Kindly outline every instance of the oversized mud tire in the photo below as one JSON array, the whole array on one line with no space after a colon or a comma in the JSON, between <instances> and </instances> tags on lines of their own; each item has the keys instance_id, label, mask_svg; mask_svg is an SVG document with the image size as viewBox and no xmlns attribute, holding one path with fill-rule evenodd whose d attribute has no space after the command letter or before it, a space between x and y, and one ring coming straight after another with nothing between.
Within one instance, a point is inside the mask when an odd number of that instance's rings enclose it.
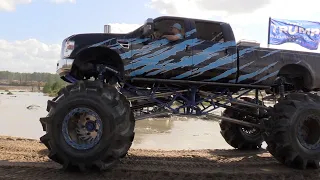
<instances>
[{"instance_id":1,"label":"oversized mud tire","mask_svg":"<svg viewBox=\"0 0 320 180\"><path fill-rule=\"evenodd\" d=\"M52 160L63 165L63 169L68 170L74 170L79 169L82 171L93 168L104 170L112 168L120 159L126 155L131 145L134 138L134 130L135 122L129 103L125 97L117 91L115 87L96 81L81 81L73 85L70 85L60 90L57 97L48 102L47 110L50 113L45 117L39 119L46 134L40 138L41 142L49 149L49 153L48 157Z\"/></svg>"},{"instance_id":2,"label":"oversized mud tire","mask_svg":"<svg viewBox=\"0 0 320 180\"><path fill-rule=\"evenodd\" d=\"M223 137L228 144L233 147L240 150L255 150L260 149L263 141L262 135L260 130L256 128L250 128L239 125L222 120L220 124L221 131L220 132ZM233 109L229 108L225 108L227 109L223 112L223 116L240 120L247 121L247 122L252 121L253 117L249 116L248 115L241 112L238 112ZM252 112L256 111L256 109L255 108L233 104L232 107ZM255 102L255 99L248 98L244 98L245 101L253 103ZM259 104L262 104L261 100Z\"/></svg>"},{"instance_id":3,"label":"oversized mud tire","mask_svg":"<svg viewBox=\"0 0 320 180\"><path fill-rule=\"evenodd\" d=\"M282 101L281 99L274 107L271 114L271 118L265 121L266 131L263 135L268 146L267 149L274 157L276 159L282 163L290 167L300 169L304 169L310 166L315 168L319 168L320 164L320 97L314 94L306 93L295 93L287 95Z\"/></svg>"}]
</instances>

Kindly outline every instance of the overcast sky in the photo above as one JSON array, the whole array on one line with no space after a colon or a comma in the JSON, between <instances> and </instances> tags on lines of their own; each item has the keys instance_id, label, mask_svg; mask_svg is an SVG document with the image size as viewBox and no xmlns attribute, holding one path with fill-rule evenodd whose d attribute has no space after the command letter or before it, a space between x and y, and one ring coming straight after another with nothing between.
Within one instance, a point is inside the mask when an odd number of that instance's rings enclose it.
<instances>
[{"instance_id":1,"label":"overcast sky","mask_svg":"<svg viewBox=\"0 0 320 180\"><path fill-rule=\"evenodd\" d=\"M2 25L0 29L0 70L7 70L19 72L48 72L55 73L56 64L59 57L61 43L64 38L75 33L103 32L103 24L112 24L112 32L127 32L136 28L144 22L149 17L154 18L163 15L179 16L224 21L230 23L234 31L237 40L245 39L259 41L263 47L267 45L268 17L284 19L320 21L320 1L312 0L305 1L295 0L195 0L119 0L115 1L101 0L0 0L0 21ZM271 46L276 48L297 50L302 51L309 51L304 48L294 44L287 44L279 46Z\"/></svg>"}]
</instances>

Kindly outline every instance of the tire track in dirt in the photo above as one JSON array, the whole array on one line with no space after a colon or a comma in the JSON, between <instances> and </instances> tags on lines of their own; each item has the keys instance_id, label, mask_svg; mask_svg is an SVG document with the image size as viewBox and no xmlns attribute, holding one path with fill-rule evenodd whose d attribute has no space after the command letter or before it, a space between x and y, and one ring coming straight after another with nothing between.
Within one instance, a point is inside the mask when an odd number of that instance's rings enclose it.
<instances>
[{"instance_id":1,"label":"tire track in dirt","mask_svg":"<svg viewBox=\"0 0 320 180\"><path fill-rule=\"evenodd\" d=\"M320 175L319 170L304 170L304 171L288 168L278 163L269 153L264 150L243 152L235 150L184 150L172 151L131 149L128 154L112 171L77 173L63 172L60 165L53 162L47 158L47 151L44 145L40 144L38 140L32 140L17 138L0 136L0 180L4 179L9 180L13 179L17 180L54 179L66 179L71 180L75 179L79 180L84 179L88 180L93 179L97 180L102 179L153 179L213 179L257 179L261 180L268 179L288 179L292 180L309 179L319 179Z\"/></svg>"}]
</instances>

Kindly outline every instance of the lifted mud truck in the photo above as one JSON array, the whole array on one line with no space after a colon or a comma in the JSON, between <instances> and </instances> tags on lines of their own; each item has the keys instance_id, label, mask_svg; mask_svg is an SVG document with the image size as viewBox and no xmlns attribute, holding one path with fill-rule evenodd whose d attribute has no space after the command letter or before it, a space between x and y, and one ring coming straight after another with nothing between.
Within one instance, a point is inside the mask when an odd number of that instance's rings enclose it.
<instances>
[{"instance_id":1,"label":"lifted mud truck","mask_svg":"<svg viewBox=\"0 0 320 180\"><path fill-rule=\"evenodd\" d=\"M70 84L61 90L56 97L48 102L47 110L49 114L40 120L46 134L40 139L50 151L49 158L58 163L62 164L65 169L76 168L81 170L96 167L102 170L111 168L122 158L126 156L134 138L135 120L172 114L179 115L209 115L214 119L220 119L221 134L230 145L240 150L248 150L259 149L264 140L268 145L268 151L280 162L290 167L303 169L309 167L320 168L320 99L318 95L309 93L320 89L319 62L320 58L318 54L275 49L260 48L258 44L241 42L237 44L232 29L228 23L167 16L148 20L141 27L127 34L97 33L72 35L62 42L61 60L57 63L57 73ZM173 42L161 37L165 34L170 34L169 29L176 22L182 26L181 33L183 38ZM262 91L274 94L277 98L274 107L266 107L260 95ZM226 108L221 117L210 112L221 107ZM243 96L254 91L252 98Z\"/></svg>"}]
</instances>

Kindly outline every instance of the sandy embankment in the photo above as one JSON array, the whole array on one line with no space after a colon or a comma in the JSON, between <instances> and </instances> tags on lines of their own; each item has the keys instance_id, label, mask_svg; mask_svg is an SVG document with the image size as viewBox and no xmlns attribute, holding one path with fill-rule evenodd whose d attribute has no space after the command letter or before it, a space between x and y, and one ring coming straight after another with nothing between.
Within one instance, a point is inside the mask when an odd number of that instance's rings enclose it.
<instances>
[{"instance_id":1,"label":"sandy embankment","mask_svg":"<svg viewBox=\"0 0 320 180\"><path fill-rule=\"evenodd\" d=\"M109 172L68 173L61 170L59 165L51 161L47 157L47 151L45 147L36 140L31 140L20 138L6 137L0 136L0 179L6 180L17 179L25 180L46 179L63 179L74 180L84 179L88 180L95 179L140 179L188 179L192 180L199 179L260 179L258 180L271 179L288 179L292 180L303 179L319 179L319 170L309 170L301 171L288 168L280 164L265 151L253 152L242 152L234 150L199 150L177 151L147 150L133 149L129 151L129 154L116 168Z\"/></svg>"},{"instance_id":2,"label":"sandy embankment","mask_svg":"<svg viewBox=\"0 0 320 180\"><path fill-rule=\"evenodd\" d=\"M5 91L5 90L8 91L15 91L30 92L40 92L37 86L20 86L4 85L0 85L0 90ZM42 87L39 89L41 90L44 88Z\"/></svg>"}]
</instances>

